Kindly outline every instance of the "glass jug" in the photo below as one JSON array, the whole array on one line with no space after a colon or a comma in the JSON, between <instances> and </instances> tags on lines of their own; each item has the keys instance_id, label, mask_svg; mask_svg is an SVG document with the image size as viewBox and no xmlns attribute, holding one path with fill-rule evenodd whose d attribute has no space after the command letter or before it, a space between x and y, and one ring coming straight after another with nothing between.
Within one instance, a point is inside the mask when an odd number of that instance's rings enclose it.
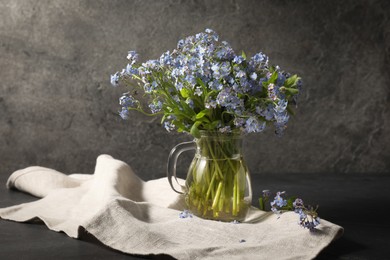
<instances>
[{"instance_id":1,"label":"glass jug","mask_svg":"<svg viewBox=\"0 0 390 260\"><path fill-rule=\"evenodd\" d=\"M239 134L201 131L201 136L190 142L181 143L173 148L168 158L167 171L168 180L173 190L184 194L186 203L188 210L195 215L203 218L224 221L240 221L244 220L252 201L252 194L250 178L247 166L242 155L242 136ZM179 156L183 151L196 150L195 154L188 171L185 186L181 186L182 191L176 190L172 182L172 177L176 178L176 164Z\"/></svg>"}]
</instances>

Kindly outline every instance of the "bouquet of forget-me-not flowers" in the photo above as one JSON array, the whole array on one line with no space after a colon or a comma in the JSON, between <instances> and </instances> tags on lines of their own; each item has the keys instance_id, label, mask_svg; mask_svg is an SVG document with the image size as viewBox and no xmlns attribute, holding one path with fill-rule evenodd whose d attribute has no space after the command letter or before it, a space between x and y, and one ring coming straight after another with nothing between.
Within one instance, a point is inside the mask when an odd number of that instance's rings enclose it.
<instances>
[{"instance_id":1,"label":"bouquet of forget-me-not flowers","mask_svg":"<svg viewBox=\"0 0 390 260\"><path fill-rule=\"evenodd\" d=\"M213 131L224 133L238 132L243 133L262 132L269 123L274 124L276 135L282 135L288 121L302 85L300 77L281 70L278 66L269 65L269 58L264 54L260 52L249 58L243 53L237 55L227 41L220 41L217 34L209 28L205 31L178 41L176 50L164 52L159 59L149 60L143 63L138 62L139 55L134 51L129 51L127 58L129 62L123 70L111 76L111 82L115 87L122 82L129 86L135 86L143 92L148 98L148 109L137 97L139 90L126 93L120 98L121 111L120 116L125 119L129 118L131 110L137 110L148 115L162 115L162 123L168 131L188 132L197 138L200 130Z\"/></svg>"}]
</instances>

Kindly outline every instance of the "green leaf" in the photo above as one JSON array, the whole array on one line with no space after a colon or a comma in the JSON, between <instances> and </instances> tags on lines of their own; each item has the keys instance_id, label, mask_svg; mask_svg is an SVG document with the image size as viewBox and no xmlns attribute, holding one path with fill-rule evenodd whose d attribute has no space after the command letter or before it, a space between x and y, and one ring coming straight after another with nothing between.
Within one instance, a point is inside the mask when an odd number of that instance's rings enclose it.
<instances>
[{"instance_id":1,"label":"green leaf","mask_svg":"<svg viewBox=\"0 0 390 260\"><path fill-rule=\"evenodd\" d=\"M181 100L180 101L181 107L182 107L184 111L183 112L190 117L194 116L195 115L197 114L194 111L185 101Z\"/></svg>"},{"instance_id":2,"label":"green leaf","mask_svg":"<svg viewBox=\"0 0 390 260\"><path fill-rule=\"evenodd\" d=\"M205 89L206 87L206 86L202 80L198 77L197 76L196 81L201 87Z\"/></svg>"},{"instance_id":3,"label":"green leaf","mask_svg":"<svg viewBox=\"0 0 390 260\"><path fill-rule=\"evenodd\" d=\"M287 205L283 207L281 207L281 209L286 210L292 211L294 208L293 204L297 197L294 196L287 199Z\"/></svg>"},{"instance_id":4,"label":"green leaf","mask_svg":"<svg viewBox=\"0 0 390 260\"><path fill-rule=\"evenodd\" d=\"M273 83L277 80L278 76L278 72L276 70L272 75L268 81L268 82Z\"/></svg>"},{"instance_id":5,"label":"green leaf","mask_svg":"<svg viewBox=\"0 0 390 260\"><path fill-rule=\"evenodd\" d=\"M161 120L161 124L163 124L163 122L164 122L166 118L166 114L164 114Z\"/></svg>"},{"instance_id":6,"label":"green leaf","mask_svg":"<svg viewBox=\"0 0 390 260\"><path fill-rule=\"evenodd\" d=\"M289 114L294 116L295 113L292 109L289 103L287 106L287 111Z\"/></svg>"},{"instance_id":7,"label":"green leaf","mask_svg":"<svg viewBox=\"0 0 390 260\"><path fill-rule=\"evenodd\" d=\"M201 111L196 115L195 119L200 119L204 117L209 111L208 109L205 109Z\"/></svg>"},{"instance_id":8,"label":"green leaf","mask_svg":"<svg viewBox=\"0 0 390 260\"><path fill-rule=\"evenodd\" d=\"M213 121L210 125L209 123L209 130L213 130L214 129L220 124L221 120L215 120L217 121Z\"/></svg>"},{"instance_id":9,"label":"green leaf","mask_svg":"<svg viewBox=\"0 0 390 260\"><path fill-rule=\"evenodd\" d=\"M204 102L205 103L206 103L211 95L217 94L218 92L214 90L213 90L209 92L205 95Z\"/></svg>"},{"instance_id":10,"label":"green leaf","mask_svg":"<svg viewBox=\"0 0 390 260\"><path fill-rule=\"evenodd\" d=\"M201 134L200 136L200 132L198 128L198 127L200 124L199 120L198 122L195 122L191 128L190 131L191 135L195 137L196 138L200 138Z\"/></svg>"},{"instance_id":11,"label":"green leaf","mask_svg":"<svg viewBox=\"0 0 390 260\"><path fill-rule=\"evenodd\" d=\"M297 75L294 75L290 77L286 80L285 84L287 87L291 87L291 86L295 85L296 81L299 79Z\"/></svg>"},{"instance_id":12,"label":"green leaf","mask_svg":"<svg viewBox=\"0 0 390 260\"><path fill-rule=\"evenodd\" d=\"M265 209L264 201L262 197L260 197L259 200L259 209L264 211Z\"/></svg>"},{"instance_id":13,"label":"green leaf","mask_svg":"<svg viewBox=\"0 0 390 260\"><path fill-rule=\"evenodd\" d=\"M188 98L189 96L189 90L188 89L183 87L180 91L181 96L184 98Z\"/></svg>"},{"instance_id":14,"label":"green leaf","mask_svg":"<svg viewBox=\"0 0 390 260\"><path fill-rule=\"evenodd\" d=\"M175 120L172 122L177 128L179 133L180 132L181 132L187 128L184 126L184 124L177 120Z\"/></svg>"},{"instance_id":15,"label":"green leaf","mask_svg":"<svg viewBox=\"0 0 390 260\"><path fill-rule=\"evenodd\" d=\"M241 55L246 61L247 57L244 51L242 51Z\"/></svg>"},{"instance_id":16,"label":"green leaf","mask_svg":"<svg viewBox=\"0 0 390 260\"><path fill-rule=\"evenodd\" d=\"M299 93L299 90L294 88L281 87L280 90L282 92L290 95L294 95Z\"/></svg>"}]
</instances>

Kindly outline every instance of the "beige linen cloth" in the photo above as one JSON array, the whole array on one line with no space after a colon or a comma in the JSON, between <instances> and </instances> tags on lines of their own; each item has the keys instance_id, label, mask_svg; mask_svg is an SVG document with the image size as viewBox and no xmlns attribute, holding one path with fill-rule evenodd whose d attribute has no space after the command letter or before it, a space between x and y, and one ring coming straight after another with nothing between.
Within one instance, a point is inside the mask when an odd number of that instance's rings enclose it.
<instances>
[{"instance_id":1,"label":"beige linen cloth","mask_svg":"<svg viewBox=\"0 0 390 260\"><path fill-rule=\"evenodd\" d=\"M70 237L77 238L86 231L111 248L130 254L146 255L155 254L167 254L180 259L312 259L333 240L342 234L343 228L323 219L316 232L310 232L298 225L298 214L291 212L283 213L279 219L275 215L252 208L246 222L237 224L206 220L195 217L178 218L184 207L181 197L171 190L166 178L145 182L138 178L127 164L108 155L99 155L94 174L80 174L66 175L51 169L34 166L14 172L9 178L6 187L17 189L42 198L36 201L0 209L0 218L21 222L37 219L42 220L50 230L65 232Z\"/></svg>"}]
</instances>

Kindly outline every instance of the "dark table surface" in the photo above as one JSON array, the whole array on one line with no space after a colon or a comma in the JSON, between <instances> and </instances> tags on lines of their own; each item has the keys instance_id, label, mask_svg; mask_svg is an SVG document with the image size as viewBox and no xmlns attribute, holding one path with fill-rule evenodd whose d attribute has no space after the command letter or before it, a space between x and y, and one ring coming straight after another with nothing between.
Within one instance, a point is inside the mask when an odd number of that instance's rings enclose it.
<instances>
[{"instance_id":1,"label":"dark table surface","mask_svg":"<svg viewBox=\"0 0 390 260\"><path fill-rule=\"evenodd\" d=\"M274 192L279 191L286 191L289 195L301 197L306 203L319 206L318 210L320 217L334 223L344 227L344 235L321 252L317 259L390 259L390 224L388 220L390 203L390 175L365 175L325 174L273 176L256 175L252 173L252 184L254 192L253 200L255 207L257 199L260 195L262 190L269 189ZM64 234L48 230L45 225L34 223L22 223L0 220L0 259L133 259L172 259L167 256L158 256L144 257L127 255L111 249L101 244L92 238L87 236L77 240L68 237ZM5 184L8 176L0 174L0 208L36 200L37 198L18 191L6 189Z\"/></svg>"}]
</instances>

